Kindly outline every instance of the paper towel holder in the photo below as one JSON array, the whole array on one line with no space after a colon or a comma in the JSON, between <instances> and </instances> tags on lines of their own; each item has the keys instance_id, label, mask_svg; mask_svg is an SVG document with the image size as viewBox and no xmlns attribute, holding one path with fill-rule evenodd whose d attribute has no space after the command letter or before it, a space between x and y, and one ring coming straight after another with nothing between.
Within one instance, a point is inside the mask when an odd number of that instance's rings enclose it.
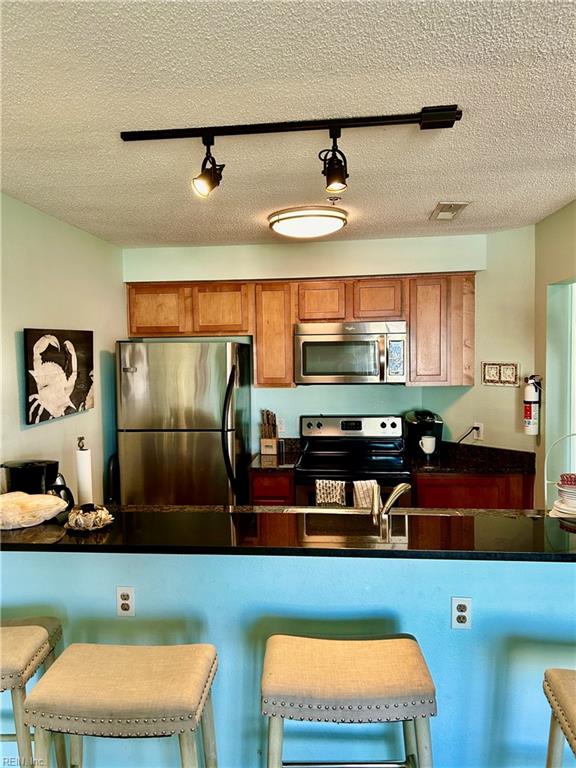
<instances>
[{"instance_id":1,"label":"paper towel holder","mask_svg":"<svg viewBox=\"0 0 576 768\"><path fill-rule=\"evenodd\" d=\"M85 437L80 435L77 439L77 444L78 450L82 451L87 450L85 446Z\"/></svg>"}]
</instances>

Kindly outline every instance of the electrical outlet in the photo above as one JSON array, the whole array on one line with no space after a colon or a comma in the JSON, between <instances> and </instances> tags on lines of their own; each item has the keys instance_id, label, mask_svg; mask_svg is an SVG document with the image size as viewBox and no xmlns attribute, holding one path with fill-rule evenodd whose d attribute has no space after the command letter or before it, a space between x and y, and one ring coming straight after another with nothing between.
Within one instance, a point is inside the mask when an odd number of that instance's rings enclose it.
<instances>
[{"instance_id":1,"label":"electrical outlet","mask_svg":"<svg viewBox=\"0 0 576 768\"><path fill-rule=\"evenodd\" d=\"M116 588L116 612L118 616L135 616L135 591L134 587L120 586Z\"/></svg>"},{"instance_id":2,"label":"electrical outlet","mask_svg":"<svg viewBox=\"0 0 576 768\"><path fill-rule=\"evenodd\" d=\"M470 629L472 625L472 600L468 597L451 597L451 629Z\"/></svg>"},{"instance_id":3,"label":"electrical outlet","mask_svg":"<svg viewBox=\"0 0 576 768\"><path fill-rule=\"evenodd\" d=\"M484 440L484 424L479 422L475 422L473 426L475 427L474 436L474 440Z\"/></svg>"},{"instance_id":4,"label":"electrical outlet","mask_svg":"<svg viewBox=\"0 0 576 768\"><path fill-rule=\"evenodd\" d=\"M278 437L283 437L285 434L285 420L282 416L277 419L277 431Z\"/></svg>"}]
</instances>

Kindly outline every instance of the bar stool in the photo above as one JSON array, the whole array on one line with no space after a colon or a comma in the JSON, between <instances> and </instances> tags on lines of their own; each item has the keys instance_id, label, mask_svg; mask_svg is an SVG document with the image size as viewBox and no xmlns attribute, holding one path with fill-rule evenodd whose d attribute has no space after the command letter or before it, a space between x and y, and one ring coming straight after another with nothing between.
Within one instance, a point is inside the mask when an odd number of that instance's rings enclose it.
<instances>
[{"instance_id":1,"label":"bar stool","mask_svg":"<svg viewBox=\"0 0 576 768\"><path fill-rule=\"evenodd\" d=\"M15 734L2 734L2 741L17 741L20 766L32 766L32 741L30 732L24 721L24 702L26 695L26 682L41 668L48 669L54 660L56 646L62 636L62 629L59 619L43 616L17 619L3 620L0 629L0 655L1 691L10 690L15 727ZM58 767L64 768L67 764L64 741L62 737L55 742Z\"/></svg>"},{"instance_id":2,"label":"bar stool","mask_svg":"<svg viewBox=\"0 0 576 768\"><path fill-rule=\"evenodd\" d=\"M549 669L545 671L543 686L545 694L551 707L551 713L546 768L561 768L564 738L568 743L574 755L576 756L576 670L566 669Z\"/></svg>"},{"instance_id":3,"label":"bar stool","mask_svg":"<svg viewBox=\"0 0 576 768\"><path fill-rule=\"evenodd\" d=\"M418 644L411 634L373 640L339 640L280 635L273 635L267 641L262 678L262 714L268 717L268 768L282 768L282 757L284 720L312 721L342 723L379 723L402 722L405 751L404 763L378 763L384 765L431 768L432 760L429 719L436 714L435 687ZM314 763L289 763L303 768Z\"/></svg>"},{"instance_id":4,"label":"bar stool","mask_svg":"<svg viewBox=\"0 0 576 768\"><path fill-rule=\"evenodd\" d=\"M67 647L27 697L24 706L26 723L36 726L36 757L40 765L48 766L50 737L53 732L70 734L71 764L77 768L82 766L82 736L126 738L166 737L178 734L182 768L199 768L195 730L200 722L206 768L217 768L216 747L210 691L217 666L216 650L213 645L199 644L164 646L136 646L93 644L73 644Z\"/></svg>"}]
</instances>

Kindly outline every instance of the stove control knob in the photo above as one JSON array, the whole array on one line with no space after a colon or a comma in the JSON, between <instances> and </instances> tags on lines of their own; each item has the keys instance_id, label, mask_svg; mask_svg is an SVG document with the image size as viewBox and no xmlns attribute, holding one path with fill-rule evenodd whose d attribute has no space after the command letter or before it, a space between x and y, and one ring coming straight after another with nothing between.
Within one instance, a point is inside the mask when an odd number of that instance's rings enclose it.
<instances>
[{"instance_id":1,"label":"stove control knob","mask_svg":"<svg viewBox=\"0 0 576 768\"><path fill-rule=\"evenodd\" d=\"M312 422L308 422L306 426L308 429L312 429L313 428L313 424Z\"/></svg>"},{"instance_id":2,"label":"stove control knob","mask_svg":"<svg viewBox=\"0 0 576 768\"><path fill-rule=\"evenodd\" d=\"M394 429L397 427L397 423L392 421L390 426Z\"/></svg>"},{"instance_id":3,"label":"stove control knob","mask_svg":"<svg viewBox=\"0 0 576 768\"><path fill-rule=\"evenodd\" d=\"M381 422L380 426L383 430L384 429L387 427L387 423L383 421L384 422Z\"/></svg>"},{"instance_id":4,"label":"stove control knob","mask_svg":"<svg viewBox=\"0 0 576 768\"><path fill-rule=\"evenodd\" d=\"M316 427L319 429L321 429L323 425L322 422L317 422Z\"/></svg>"}]
</instances>

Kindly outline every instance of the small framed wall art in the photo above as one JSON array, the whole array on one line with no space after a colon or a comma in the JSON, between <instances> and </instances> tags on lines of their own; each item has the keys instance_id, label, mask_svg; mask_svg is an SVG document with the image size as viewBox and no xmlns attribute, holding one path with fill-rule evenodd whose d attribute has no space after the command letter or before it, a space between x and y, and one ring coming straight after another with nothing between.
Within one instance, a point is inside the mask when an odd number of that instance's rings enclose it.
<instances>
[{"instance_id":1,"label":"small framed wall art","mask_svg":"<svg viewBox=\"0 0 576 768\"><path fill-rule=\"evenodd\" d=\"M26 424L35 424L94 407L93 370L93 331L85 331L37 329L24 329L26 400Z\"/></svg>"},{"instance_id":2,"label":"small framed wall art","mask_svg":"<svg viewBox=\"0 0 576 768\"><path fill-rule=\"evenodd\" d=\"M520 363L481 362L481 369L482 384L489 386L505 386L516 387L520 386Z\"/></svg>"}]
</instances>

